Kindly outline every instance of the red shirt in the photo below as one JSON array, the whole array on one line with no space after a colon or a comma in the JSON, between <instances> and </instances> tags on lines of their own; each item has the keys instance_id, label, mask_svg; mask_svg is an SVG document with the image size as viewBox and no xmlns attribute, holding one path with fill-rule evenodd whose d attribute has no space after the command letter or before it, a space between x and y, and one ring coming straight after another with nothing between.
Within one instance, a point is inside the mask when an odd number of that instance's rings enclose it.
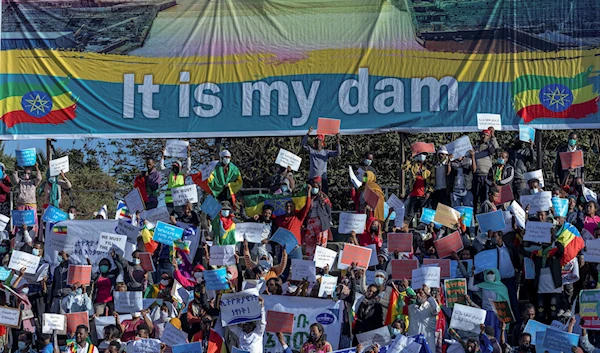
<instances>
[{"instance_id":1,"label":"red shirt","mask_svg":"<svg viewBox=\"0 0 600 353\"><path fill-rule=\"evenodd\" d=\"M301 227L311 207L311 198L307 196L307 200L305 206L301 210L290 215L285 214L275 218L275 222L277 226L288 230L293 233L297 240L299 244L302 244L301 235Z\"/></svg>"},{"instance_id":2,"label":"red shirt","mask_svg":"<svg viewBox=\"0 0 600 353\"><path fill-rule=\"evenodd\" d=\"M112 284L110 278L99 276L96 283L97 289L96 303L107 303L113 301L112 290L111 292Z\"/></svg>"},{"instance_id":3,"label":"red shirt","mask_svg":"<svg viewBox=\"0 0 600 353\"><path fill-rule=\"evenodd\" d=\"M210 328L210 330L207 347L203 352L206 353L221 353L224 347L224 343L223 339L217 332ZM191 342L203 342L203 349L206 347L206 343L201 341L203 341L203 331L200 331L193 335Z\"/></svg>"},{"instance_id":4,"label":"red shirt","mask_svg":"<svg viewBox=\"0 0 600 353\"><path fill-rule=\"evenodd\" d=\"M122 342L126 342L130 341L134 339L136 335L136 331L138 326L145 323L144 319L140 317L136 323L133 322L133 320L124 320L121 324L124 329L121 339Z\"/></svg>"},{"instance_id":5,"label":"red shirt","mask_svg":"<svg viewBox=\"0 0 600 353\"><path fill-rule=\"evenodd\" d=\"M414 182L413 189L410 194L410 196L421 197L425 196L425 181L422 176L416 176L416 178Z\"/></svg>"}]
</instances>

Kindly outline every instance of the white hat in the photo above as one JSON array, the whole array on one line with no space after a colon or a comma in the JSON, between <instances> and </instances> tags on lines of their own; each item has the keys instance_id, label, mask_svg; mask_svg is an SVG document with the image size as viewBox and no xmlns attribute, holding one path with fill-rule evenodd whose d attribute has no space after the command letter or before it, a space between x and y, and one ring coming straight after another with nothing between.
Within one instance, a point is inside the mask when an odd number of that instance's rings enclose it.
<instances>
[{"instance_id":1,"label":"white hat","mask_svg":"<svg viewBox=\"0 0 600 353\"><path fill-rule=\"evenodd\" d=\"M224 150L220 152L220 156L221 158L226 157L231 157L231 153L227 150Z\"/></svg>"},{"instance_id":2,"label":"white hat","mask_svg":"<svg viewBox=\"0 0 600 353\"><path fill-rule=\"evenodd\" d=\"M104 218L102 219L107 219L107 205L103 205L99 212L98 211L98 215L100 215Z\"/></svg>"},{"instance_id":3,"label":"white hat","mask_svg":"<svg viewBox=\"0 0 600 353\"><path fill-rule=\"evenodd\" d=\"M445 145L443 145L439 147L437 153L440 154L448 154L448 151Z\"/></svg>"}]
</instances>

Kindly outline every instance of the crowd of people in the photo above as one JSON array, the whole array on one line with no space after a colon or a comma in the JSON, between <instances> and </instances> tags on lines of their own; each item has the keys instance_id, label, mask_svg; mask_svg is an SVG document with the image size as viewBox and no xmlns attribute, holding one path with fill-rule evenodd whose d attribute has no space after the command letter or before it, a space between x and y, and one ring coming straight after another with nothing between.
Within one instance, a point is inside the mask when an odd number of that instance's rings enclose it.
<instances>
[{"instance_id":1,"label":"crowd of people","mask_svg":"<svg viewBox=\"0 0 600 353\"><path fill-rule=\"evenodd\" d=\"M537 169L539 155L532 141L520 141L517 135L512 146L499 146L493 128L482 131L473 149L457 157L445 146L436 146L435 153L417 151L403 165L408 181L407 195L399 195L403 206L388 204L382 188L377 184L377 153L369 152L351 168L355 173L348 196L355 206L351 213L367 215L363 228L350 231L345 244L333 243L335 205L328 197L328 160L342 154L339 134L335 138L336 149L326 149L326 136L311 137L312 127L300 142L308 160L308 181L296 179L292 168L284 166L273 176L270 194L241 198L242 172L235 164L235 155L223 149L214 168L195 173L189 154L185 165L164 155L158 164L151 158L134 182L147 211L133 213L121 206L114 217L135 227L137 237L127 250L117 248L75 260L69 248L59 251L44 238L60 231L61 223L95 227L100 222L113 222L104 205L91 221L82 219L74 206L67 209L68 219L54 224L37 217L34 225L16 224L5 231L0 245L2 306L20 310L18 324L9 324L0 306L0 351L24 353L85 352L89 353L194 352L279 352L322 353L337 350L364 352L410 352L524 353L553 350L536 333L552 329L578 337L570 346L572 352L599 353L600 347L598 313L579 316L579 294L599 288L599 263L586 260L586 244L600 241L600 218L596 196L584 185L584 167L562 169L559 153L579 151L576 132L571 133L565 147L558 150L554 171L556 184L528 176ZM25 167L9 176L1 164L0 213L10 217L9 192L16 192L15 210L35 210L40 216L50 207L61 208L61 191L73 187L66 174L43 178L38 166ZM161 221L183 229L182 235L170 244L153 237L158 223L143 217L147 212L164 206L169 216ZM172 189L191 184L199 186L205 198L219 203L215 214L198 204L176 202ZM417 268L441 267L437 282L417 285L409 272L398 272L395 265L417 259ZM442 205L462 211L456 223L442 225L422 218L425 209L436 210ZM339 251L333 264L309 269L299 278L294 267L315 260L325 247ZM569 203L565 214L549 205L523 203L546 191ZM342 250L371 248L374 261L342 263ZM528 222L547 223L548 242L533 243L526 232ZM411 234L413 251L403 252L390 248L390 234ZM131 313L119 310L121 297L140 291L143 305ZM25 253L41 258L35 270L10 266L16 254ZM93 267L88 281L70 283L70 269L84 264ZM504 229L476 222L483 215L503 210ZM245 223L261 224L260 241L251 241L237 231ZM461 244L448 254L440 254L439 241L458 232ZM232 263L216 264L214 247L233 246ZM282 323L268 324L272 312L293 313L292 332ZM464 279L465 288L455 301L447 292L449 280ZM456 313L459 309L485 313L476 325ZM66 315L63 331L49 324L49 314ZM477 268L478 254L496 254L485 268ZM67 321L76 313L87 313L87 319L74 326ZM280 228L293 235L296 245L277 237ZM323 308L333 319L310 315L315 307ZM513 315L499 314L493 303L504 303ZM226 313L236 300L246 306ZM27 273L38 273L45 265L49 270L38 278ZM37 198L42 196L44 207L38 213ZM448 275L442 266L452 266ZM334 276L334 285L324 288ZM181 338L175 345L172 336Z\"/></svg>"}]
</instances>

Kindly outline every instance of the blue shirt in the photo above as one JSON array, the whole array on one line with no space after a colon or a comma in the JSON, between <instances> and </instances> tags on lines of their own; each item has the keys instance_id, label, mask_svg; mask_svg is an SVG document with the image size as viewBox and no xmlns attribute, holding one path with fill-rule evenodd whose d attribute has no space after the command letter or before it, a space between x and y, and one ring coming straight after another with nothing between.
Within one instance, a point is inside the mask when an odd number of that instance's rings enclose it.
<instances>
[{"instance_id":1,"label":"blue shirt","mask_svg":"<svg viewBox=\"0 0 600 353\"><path fill-rule=\"evenodd\" d=\"M46 345L40 353L53 353L54 349L53 350L53 345L51 342L50 344Z\"/></svg>"}]
</instances>

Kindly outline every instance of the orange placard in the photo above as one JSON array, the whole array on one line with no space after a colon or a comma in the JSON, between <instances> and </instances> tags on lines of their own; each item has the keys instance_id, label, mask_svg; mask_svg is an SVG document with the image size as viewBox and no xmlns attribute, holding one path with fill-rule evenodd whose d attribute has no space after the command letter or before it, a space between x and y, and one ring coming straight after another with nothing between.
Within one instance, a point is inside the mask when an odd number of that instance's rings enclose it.
<instances>
[{"instance_id":1,"label":"orange placard","mask_svg":"<svg viewBox=\"0 0 600 353\"><path fill-rule=\"evenodd\" d=\"M454 252L458 252L463 249L463 245L462 240L460 234L456 231L449 235L433 242L436 249L439 258L444 258L450 256Z\"/></svg>"},{"instance_id":2,"label":"orange placard","mask_svg":"<svg viewBox=\"0 0 600 353\"><path fill-rule=\"evenodd\" d=\"M392 266L392 279L397 280L401 280L405 278L408 279L412 279L412 270L417 269L418 267L418 259L406 259L404 260L391 260Z\"/></svg>"},{"instance_id":3,"label":"orange placard","mask_svg":"<svg viewBox=\"0 0 600 353\"><path fill-rule=\"evenodd\" d=\"M155 272L155 267L152 258L152 254L150 253L139 253L140 264L143 269L147 272Z\"/></svg>"},{"instance_id":4,"label":"orange placard","mask_svg":"<svg viewBox=\"0 0 600 353\"><path fill-rule=\"evenodd\" d=\"M415 142L417 143L412 144L411 147L412 157L422 153L435 153L435 147L433 143Z\"/></svg>"},{"instance_id":5,"label":"orange placard","mask_svg":"<svg viewBox=\"0 0 600 353\"><path fill-rule=\"evenodd\" d=\"M267 321L266 332L278 332L291 334L293 333L294 319L294 314L290 313L268 310L266 315Z\"/></svg>"},{"instance_id":6,"label":"orange placard","mask_svg":"<svg viewBox=\"0 0 600 353\"><path fill-rule=\"evenodd\" d=\"M514 200L514 196L512 188L510 184L506 184L506 185L499 187L499 201L495 204L498 205L503 204L511 201Z\"/></svg>"},{"instance_id":7,"label":"orange placard","mask_svg":"<svg viewBox=\"0 0 600 353\"><path fill-rule=\"evenodd\" d=\"M67 283L68 285L72 285L76 283L83 285L89 285L91 281L91 276L92 266L88 265L69 265Z\"/></svg>"},{"instance_id":8,"label":"orange placard","mask_svg":"<svg viewBox=\"0 0 600 353\"><path fill-rule=\"evenodd\" d=\"M407 253L413 253L413 233L388 233L388 251L393 254L395 251Z\"/></svg>"},{"instance_id":9,"label":"orange placard","mask_svg":"<svg viewBox=\"0 0 600 353\"><path fill-rule=\"evenodd\" d=\"M367 186L366 186L363 194L365 201L372 209L376 209L379 202L380 197Z\"/></svg>"},{"instance_id":10,"label":"orange placard","mask_svg":"<svg viewBox=\"0 0 600 353\"><path fill-rule=\"evenodd\" d=\"M318 121L317 130L317 134L320 135L335 135L339 133L341 124L341 120L337 119L323 118L319 118Z\"/></svg>"},{"instance_id":11,"label":"orange placard","mask_svg":"<svg viewBox=\"0 0 600 353\"><path fill-rule=\"evenodd\" d=\"M343 254L340 260L341 264L350 265L355 262L357 267L365 269L369 266L369 264L372 249L364 247L354 245L346 243L344 246Z\"/></svg>"},{"instance_id":12,"label":"orange placard","mask_svg":"<svg viewBox=\"0 0 600 353\"><path fill-rule=\"evenodd\" d=\"M450 278L450 267L451 263L449 259L423 259L423 265L436 265L441 268L440 269L440 277L443 278Z\"/></svg>"},{"instance_id":13,"label":"orange placard","mask_svg":"<svg viewBox=\"0 0 600 353\"><path fill-rule=\"evenodd\" d=\"M560 158L562 167L563 170L579 168L584 166L583 155L583 151L579 150L572 152L563 152L559 153Z\"/></svg>"},{"instance_id":14,"label":"orange placard","mask_svg":"<svg viewBox=\"0 0 600 353\"><path fill-rule=\"evenodd\" d=\"M86 311L84 312L79 312L75 313L65 314L67 321L67 333L71 334L74 333L79 325L84 325L89 328L89 319L88 312Z\"/></svg>"}]
</instances>

